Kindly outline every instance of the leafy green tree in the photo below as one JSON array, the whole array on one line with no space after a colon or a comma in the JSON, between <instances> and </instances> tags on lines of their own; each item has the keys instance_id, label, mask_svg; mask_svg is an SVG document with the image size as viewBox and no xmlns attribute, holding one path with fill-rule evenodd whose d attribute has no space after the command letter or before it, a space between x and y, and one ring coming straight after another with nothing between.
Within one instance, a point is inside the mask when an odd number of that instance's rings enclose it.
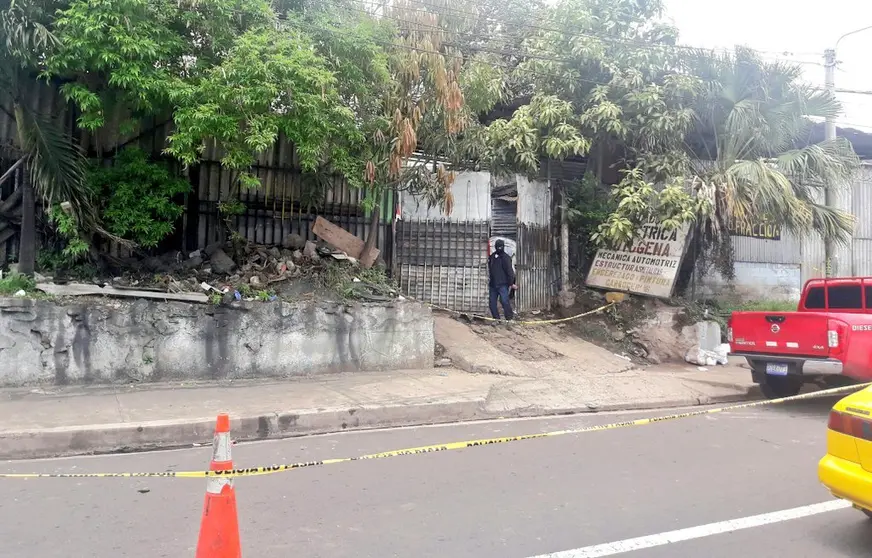
<instances>
[{"instance_id":1,"label":"leafy green tree","mask_svg":"<svg viewBox=\"0 0 872 558\"><path fill-rule=\"evenodd\" d=\"M62 91L82 112L78 125L93 131L106 126L110 114L135 120L144 116L170 117L174 126L165 151L186 165L197 164L207 147L214 147L224 167L234 172L233 191L218 207L236 209L238 188L258 187L259 181L250 171L258 156L271 149L281 137L291 141L304 172L324 175L338 174L358 185L363 183L363 164L351 154L364 140L355 112L341 98L340 79L348 75L347 60L335 63L346 75L334 71L326 57L318 53L315 40L306 30L285 25L268 1L217 0L187 3L174 0L75 0L59 15L57 26L65 48L50 59L49 72L69 80Z\"/></svg>"},{"instance_id":2,"label":"leafy green tree","mask_svg":"<svg viewBox=\"0 0 872 558\"><path fill-rule=\"evenodd\" d=\"M183 212L183 207L174 201L176 197L189 192L191 188L190 183L172 174L166 165L150 161L144 152L135 148L127 148L116 157L112 166L97 165L90 169L87 176L87 181L96 198L101 200L101 212L104 225L109 232L121 238L130 240L140 246L152 249L173 232L175 224Z\"/></svg>"},{"instance_id":3,"label":"leafy green tree","mask_svg":"<svg viewBox=\"0 0 872 558\"><path fill-rule=\"evenodd\" d=\"M503 53L503 64L511 69L512 79L526 85L513 91L514 96L523 102L516 111L526 112L536 99L549 98L569 104L573 117L565 122L575 128L574 134L583 139L594 162L594 169L600 177L612 154L620 151L629 162L642 157L650 160L650 166L657 167L656 158L680 152L683 136L693 126L693 113L688 104L699 82L685 73L674 47L677 35L674 28L657 23L663 4L658 0L562 0L538 11L536 32L527 36L520 50ZM530 172L536 166L531 156L560 158L579 151L563 149L562 138L544 134L519 167ZM520 128L521 135L529 135L530 128ZM500 135L505 131L499 126L493 130Z\"/></svg>"},{"instance_id":4,"label":"leafy green tree","mask_svg":"<svg viewBox=\"0 0 872 558\"><path fill-rule=\"evenodd\" d=\"M611 212L592 237L602 243L621 243L632 239L643 221L656 218L672 228L693 220L706 247L719 253L727 273L731 267L728 229L731 222L740 224L762 216L800 235L818 231L825 239L844 239L851 229L851 216L822 204L824 188L845 182L857 167L856 155L844 140L805 146L811 117L833 116L840 109L833 98L800 82L800 70L786 63L767 63L745 48L725 56L679 46L676 28L663 23L661 0L562 0L538 10L521 43L498 31L492 40L469 43L492 54L495 71L502 72L502 105L512 113L485 126L468 126L464 136L473 140L463 154L496 170L537 172L543 158L562 158L575 153L589 154L589 167L602 181L608 164L625 169L612 189ZM560 119L543 126L542 115L551 115L555 109Z\"/></svg>"},{"instance_id":5,"label":"leafy green tree","mask_svg":"<svg viewBox=\"0 0 872 558\"><path fill-rule=\"evenodd\" d=\"M450 188L454 175L435 160L439 154L437 143L451 140L464 128L464 98L459 79L463 64L461 53L447 43L462 23L462 18L452 16L453 0L439 5L403 0L378 10L372 10L372 3L349 0L338 7L292 11L286 23L293 27L306 30L317 38L319 53L326 58L339 80L343 99L355 111L357 124L365 140L354 147L352 154L362 165L362 176L367 194L364 205L370 212L370 227L366 239L365 252L374 245L383 195L386 190L409 189L450 210L452 202Z\"/></svg>"},{"instance_id":6,"label":"leafy green tree","mask_svg":"<svg viewBox=\"0 0 872 558\"><path fill-rule=\"evenodd\" d=\"M150 161L146 153L137 148L127 148L120 152L108 166L94 160L86 170L85 182L95 203L95 209L101 217L101 225L114 240L145 248L154 248L173 232L176 222L185 210L177 202L176 198L191 191L190 183L171 172L165 163ZM55 266L73 266L87 259L94 248L75 220L57 204L49 208L48 217L54 226L62 245L60 252L49 258Z\"/></svg>"},{"instance_id":7,"label":"leafy green tree","mask_svg":"<svg viewBox=\"0 0 872 558\"><path fill-rule=\"evenodd\" d=\"M537 95L533 97L530 103L517 109L510 120L498 120L489 125L485 138L485 150L484 157L491 169L497 172L512 169L520 170L535 174L539 169L541 161L546 158L563 159L571 155L585 155L591 146L590 140L581 134L579 117L575 114L571 103L554 96Z\"/></svg>"},{"instance_id":8,"label":"leafy green tree","mask_svg":"<svg viewBox=\"0 0 872 558\"><path fill-rule=\"evenodd\" d=\"M355 113L341 102L336 79L322 58L314 50L311 38L297 31L265 27L249 30L237 39L222 62L211 68L198 79L179 82L169 96L176 107L174 113L175 131L170 137L167 152L188 165L197 161L207 141L215 141L223 154L221 162L227 168L244 171L255 162L255 156L272 148L281 135L293 142L302 168L310 173L326 163L337 173L361 176L349 154L349 147L363 139L355 124ZM253 178L243 177L243 184Z\"/></svg>"},{"instance_id":9,"label":"leafy green tree","mask_svg":"<svg viewBox=\"0 0 872 558\"><path fill-rule=\"evenodd\" d=\"M199 79L214 66L220 64L237 39L249 29L270 25L272 14L268 3L261 0L211 0L207 2L181 2L170 0L73 0L59 12L53 26L64 47L47 59L47 75L62 77L66 82L60 90L80 111L79 125L84 129L97 130L107 122L107 117L137 118L144 116L169 114L173 107L171 94L182 84Z\"/></svg>"},{"instance_id":10,"label":"leafy green tree","mask_svg":"<svg viewBox=\"0 0 872 558\"><path fill-rule=\"evenodd\" d=\"M490 107L506 91L481 60L466 65L462 49L470 31L491 26L484 18L470 22L453 2L428 3L406 0L375 10L371 2L348 0L326 3L293 0L273 2L230 0L178 4L175 0L75 0L58 15L57 29L65 47L49 59L48 74L69 79L62 92L81 109L80 127L98 131L119 114L135 119L145 115L162 114L172 118L174 126L166 151L187 165L197 163L207 143L219 147L223 165L237 173L239 186L257 186L257 180L247 172L257 155L272 147L280 137L293 142L305 173L325 184L336 174L367 191L365 206L372 216L368 245L374 241L383 193L388 189L407 188L450 210L453 173L437 160L460 160L461 131L475 122L475 113ZM467 91L474 104L467 110L464 97ZM235 207L231 199L221 207Z\"/></svg>"},{"instance_id":11,"label":"leafy green tree","mask_svg":"<svg viewBox=\"0 0 872 558\"><path fill-rule=\"evenodd\" d=\"M33 275L36 255L35 210L37 198L47 203L66 202L76 220L84 224L93 224L96 220L83 178L84 158L62 126L52 115L42 113L32 107L30 97L37 85L34 78L44 67L44 61L60 44L51 28L53 13L61 4L51 0L6 0L0 4L0 93L8 102L16 127L15 149L25 160L30 173L22 186L22 218L20 239L19 266L21 273Z\"/></svg>"},{"instance_id":12,"label":"leafy green tree","mask_svg":"<svg viewBox=\"0 0 872 558\"><path fill-rule=\"evenodd\" d=\"M708 200L711 212L700 216L701 231L709 245L729 244L730 224L749 225L765 219L799 235L818 233L824 238L839 242L847 240L853 232L853 217L846 212L824 205L824 189L845 185L860 165L858 158L849 142L843 138L809 145L811 117L825 118L839 114L841 107L832 95L801 82L801 68L790 63L764 61L753 51L739 47L733 55L696 57L693 68L705 84L695 106L699 134L690 176L697 195ZM722 267L729 273L730 264L728 260Z\"/></svg>"}]
</instances>

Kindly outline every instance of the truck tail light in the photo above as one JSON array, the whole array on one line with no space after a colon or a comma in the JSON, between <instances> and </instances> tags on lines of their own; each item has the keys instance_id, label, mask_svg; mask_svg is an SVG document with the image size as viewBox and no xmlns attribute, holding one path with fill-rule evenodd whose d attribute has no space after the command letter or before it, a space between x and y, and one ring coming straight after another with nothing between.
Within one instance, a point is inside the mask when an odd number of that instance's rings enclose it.
<instances>
[{"instance_id":1,"label":"truck tail light","mask_svg":"<svg viewBox=\"0 0 872 558\"><path fill-rule=\"evenodd\" d=\"M853 437L868 440L872 440L872 424L870 421L848 414L833 410L829 415L828 428L833 431Z\"/></svg>"},{"instance_id":2,"label":"truck tail light","mask_svg":"<svg viewBox=\"0 0 872 558\"><path fill-rule=\"evenodd\" d=\"M848 325L845 323L838 320L828 319L827 336L827 341L831 356L841 355L847 346Z\"/></svg>"}]
</instances>

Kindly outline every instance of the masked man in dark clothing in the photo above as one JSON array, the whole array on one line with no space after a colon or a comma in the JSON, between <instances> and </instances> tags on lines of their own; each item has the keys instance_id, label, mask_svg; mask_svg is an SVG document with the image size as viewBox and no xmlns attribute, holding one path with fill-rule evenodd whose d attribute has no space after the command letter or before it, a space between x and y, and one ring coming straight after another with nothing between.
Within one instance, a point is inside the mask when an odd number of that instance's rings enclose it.
<instances>
[{"instance_id":1,"label":"masked man in dark clothing","mask_svg":"<svg viewBox=\"0 0 872 558\"><path fill-rule=\"evenodd\" d=\"M497 302L498 298L501 303L507 320L511 320L513 316L509 295L510 289L514 289L516 280L511 258L505 251L505 242L499 238L495 243L495 252L490 255L488 260L489 276L489 306L493 319L500 319Z\"/></svg>"}]
</instances>

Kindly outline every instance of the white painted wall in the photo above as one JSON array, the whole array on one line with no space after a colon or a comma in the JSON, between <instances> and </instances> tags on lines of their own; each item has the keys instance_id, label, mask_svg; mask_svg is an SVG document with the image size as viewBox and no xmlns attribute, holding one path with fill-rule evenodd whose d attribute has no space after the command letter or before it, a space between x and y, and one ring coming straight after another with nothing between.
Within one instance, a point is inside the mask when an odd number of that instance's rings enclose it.
<instances>
[{"instance_id":1,"label":"white painted wall","mask_svg":"<svg viewBox=\"0 0 872 558\"><path fill-rule=\"evenodd\" d=\"M521 175L516 175L518 194L518 222L522 223L541 226L548 226L550 222L551 204L551 194L548 182L543 180L531 180Z\"/></svg>"},{"instance_id":2,"label":"white painted wall","mask_svg":"<svg viewBox=\"0 0 872 558\"><path fill-rule=\"evenodd\" d=\"M743 301L770 300L799 301L802 287L801 264L782 264L743 262L734 262L735 279L730 283L719 274L713 271L700 280L697 290L698 294L706 297L743 300Z\"/></svg>"},{"instance_id":3,"label":"white painted wall","mask_svg":"<svg viewBox=\"0 0 872 558\"><path fill-rule=\"evenodd\" d=\"M458 174L451 188L454 199L454 206L450 215L446 215L437 207L428 207L426 202L406 192L401 192L401 210L403 219L416 219L447 220L455 222L472 221L483 221L490 220L491 204L491 177L489 172L468 172Z\"/></svg>"}]
</instances>

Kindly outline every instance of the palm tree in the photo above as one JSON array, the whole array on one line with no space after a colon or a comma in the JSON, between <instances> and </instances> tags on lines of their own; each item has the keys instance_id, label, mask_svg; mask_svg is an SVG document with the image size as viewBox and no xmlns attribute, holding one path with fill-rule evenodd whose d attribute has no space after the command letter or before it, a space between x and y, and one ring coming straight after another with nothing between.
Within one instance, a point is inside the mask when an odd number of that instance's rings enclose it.
<instances>
[{"instance_id":1,"label":"palm tree","mask_svg":"<svg viewBox=\"0 0 872 558\"><path fill-rule=\"evenodd\" d=\"M816 232L827 241L845 242L853 233L853 216L823 204L826 188L844 187L860 164L850 143L842 138L810 145L811 119L837 115L841 108L834 96L801 82L801 69L789 63L764 61L750 49L738 48L734 54L720 56L704 53L693 60L691 70L702 79L703 88L696 111L698 122L696 138L701 143L694 146L693 179L699 193L709 198L713 212L700 221L700 231L708 242L728 246L730 223L744 225L766 219L800 236Z\"/></svg>"},{"instance_id":2,"label":"palm tree","mask_svg":"<svg viewBox=\"0 0 872 558\"><path fill-rule=\"evenodd\" d=\"M21 273L33 274L36 253L35 214L36 197L46 203L67 202L79 222L84 224L94 221L87 190L84 184L84 157L56 118L41 113L28 103L39 84L36 79L46 55L59 44L49 28L54 12L61 5L53 0L0 0L0 106L16 124L17 137L12 139L14 150L24 159L29 171L22 185L22 217L20 238L19 269Z\"/></svg>"}]
</instances>

